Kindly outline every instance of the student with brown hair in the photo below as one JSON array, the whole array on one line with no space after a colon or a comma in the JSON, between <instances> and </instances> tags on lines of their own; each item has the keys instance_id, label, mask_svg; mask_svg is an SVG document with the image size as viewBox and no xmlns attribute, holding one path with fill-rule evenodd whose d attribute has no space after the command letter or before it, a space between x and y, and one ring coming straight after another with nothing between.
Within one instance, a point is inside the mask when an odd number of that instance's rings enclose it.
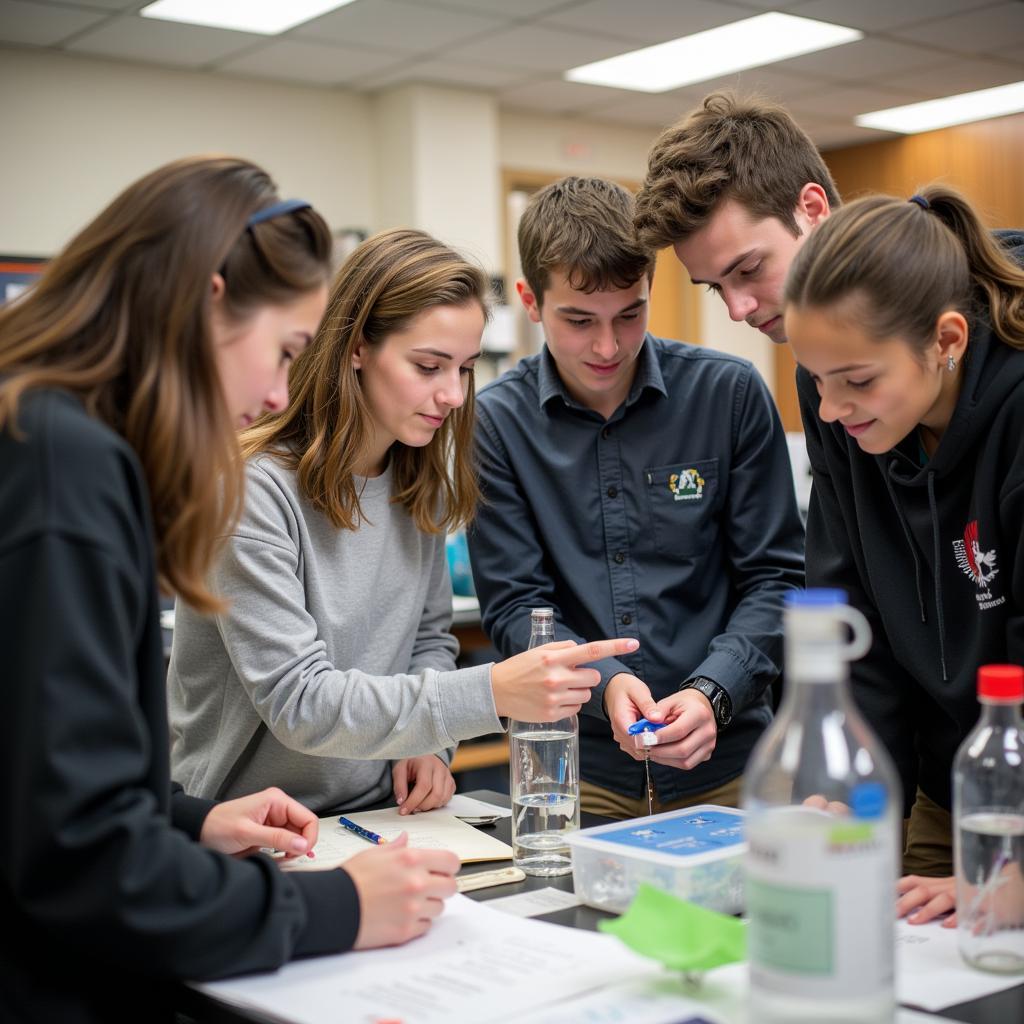
<instances>
[{"instance_id":1,"label":"student with brown hair","mask_svg":"<svg viewBox=\"0 0 1024 1024\"><path fill-rule=\"evenodd\" d=\"M445 553L445 533L471 518L479 495L472 458L473 376L486 315L488 283L482 271L447 246L417 230L392 230L367 239L348 258L334 279L324 325L290 375L293 403L280 415L269 413L242 434L247 484L245 510L210 578L231 605L212 619L179 603L169 679L174 772L189 793L209 797L239 796L277 783L322 814L396 798L405 813L444 805L455 791L446 752L464 738L502 730L499 715L529 720L554 720L578 709L599 677L577 664L636 646L629 639L585 646L551 645L496 664L456 670L457 643L450 633L451 589Z\"/></svg>"},{"instance_id":2,"label":"student with brown hair","mask_svg":"<svg viewBox=\"0 0 1024 1024\"><path fill-rule=\"evenodd\" d=\"M782 308L783 287L790 263L808 235L841 202L831 175L817 149L784 108L756 97L740 98L726 92L708 95L700 106L662 133L649 152L647 176L637 198L635 226L642 243L655 250L671 246L695 284L703 284L723 298L733 321L748 323L777 343L785 342Z\"/></svg>"},{"instance_id":3,"label":"student with brown hair","mask_svg":"<svg viewBox=\"0 0 1024 1024\"><path fill-rule=\"evenodd\" d=\"M782 594L802 584L802 535L784 437L766 386L749 363L710 349L653 337L646 331L654 255L632 233L633 198L625 189L602 179L569 177L542 189L530 199L518 229L524 277L516 286L529 317L544 328L545 348L481 391L477 412L483 500L468 538L485 629L505 654L526 648L531 606L554 607L557 636L573 638L618 629L642 641L638 653L597 663L602 679L580 720L583 809L619 818L648 814L644 766L628 727L642 717L666 723L651 751L655 811L708 802L736 804L745 759L771 717L769 686L780 670Z\"/></svg>"},{"instance_id":4,"label":"student with brown hair","mask_svg":"<svg viewBox=\"0 0 1024 1024\"><path fill-rule=\"evenodd\" d=\"M807 535L808 574L817 586L841 586L873 625L874 641L870 653L851 668L856 698L917 790L909 822L899 913L921 907L913 919L922 922L954 906L951 879L952 868L950 808L952 756L977 719L975 672L982 663L1024 662L1024 273L1011 257L1024 255L1024 238L1012 250L991 236L967 201L947 187L932 185L909 201L879 196L858 200L836 213L808 239L792 266L786 288L785 334L802 369L798 381L814 484L814 504Z\"/></svg>"},{"instance_id":5,"label":"student with brown hair","mask_svg":"<svg viewBox=\"0 0 1024 1024\"><path fill-rule=\"evenodd\" d=\"M5 707L0 728L0 792L5 810L0 828L0 1006L18 1021L111 1021L130 1013L154 1021L171 1015L164 983L275 968L292 957L392 944L422 933L453 891L458 860L444 851L370 850L336 871L287 875L257 849L271 846L294 858L311 850L318 834L315 815L274 787L220 805L188 797L170 782L158 586L209 612L225 605L204 579L219 536L236 520L242 484L235 429L260 413L287 405L287 365L306 347L324 312L331 240L326 224L304 201L279 201L268 175L248 162L226 158L194 158L166 165L127 188L54 259L36 286L0 313L0 632L4 656Z\"/></svg>"}]
</instances>

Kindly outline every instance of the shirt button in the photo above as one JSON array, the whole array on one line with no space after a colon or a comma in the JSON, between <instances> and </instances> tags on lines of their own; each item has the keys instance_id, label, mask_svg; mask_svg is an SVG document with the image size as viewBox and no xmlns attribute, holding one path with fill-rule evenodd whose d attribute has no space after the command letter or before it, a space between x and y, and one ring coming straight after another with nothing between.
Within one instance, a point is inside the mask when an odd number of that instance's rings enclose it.
<instances>
[{"instance_id":1,"label":"shirt button","mask_svg":"<svg viewBox=\"0 0 1024 1024\"><path fill-rule=\"evenodd\" d=\"M612 486L607 489L607 496L613 499L617 497L618 493L618 488Z\"/></svg>"},{"instance_id":2,"label":"shirt button","mask_svg":"<svg viewBox=\"0 0 1024 1024\"><path fill-rule=\"evenodd\" d=\"M622 624L627 626L631 624L632 620L632 616L628 613L626 613L621 616L620 620Z\"/></svg>"},{"instance_id":3,"label":"shirt button","mask_svg":"<svg viewBox=\"0 0 1024 1024\"><path fill-rule=\"evenodd\" d=\"M611 431L608 427L602 429L601 433L601 437L606 440L610 437Z\"/></svg>"},{"instance_id":4,"label":"shirt button","mask_svg":"<svg viewBox=\"0 0 1024 1024\"><path fill-rule=\"evenodd\" d=\"M615 563L620 565L624 563L625 559L625 555L621 552L617 552L614 556Z\"/></svg>"}]
</instances>

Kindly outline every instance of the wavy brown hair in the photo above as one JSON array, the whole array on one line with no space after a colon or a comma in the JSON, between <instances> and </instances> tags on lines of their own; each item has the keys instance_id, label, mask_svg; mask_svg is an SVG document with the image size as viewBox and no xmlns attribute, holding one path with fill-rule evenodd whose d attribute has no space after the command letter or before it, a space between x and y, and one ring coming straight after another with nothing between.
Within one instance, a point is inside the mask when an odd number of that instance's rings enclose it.
<instances>
[{"instance_id":1,"label":"wavy brown hair","mask_svg":"<svg viewBox=\"0 0 1024 1024\"><path fill-rule=\"evenodd\" d=\"M856 200L834 214L811 234L792 263L785 290L786 301L798 307L819 308L849 301L850 311L876 337L902 336L919 352L931 342L939 315L953 309L970 319L988 322L1003 343L1024 350L1024 272L1001 247L963 196L944 185L932 184L915 196L925 204L887 196L871 196Z\"/></svg>"},{"instance_id":2,"label":"wavy brown hair","mask_svg":"<svg viewBox=\"0 0 1024 1024\"><path fill-rule=\"evenodd\" d=\"M28 390L61 389L80 398L88 412L125 438L138 455L149 491L155 534L158 577L162 590L178 594L201 612L222 607L203 582L220 542L238 516L243 481L235 432L222 392L210 330L212 276L219 271L225 279L225 310L230 321L241 322L260 305L287 302L323 284L329 276L330 233L321 217L308 209L246 228L247 217L277 200L274 184L262 169L243 160L222 157L196 157L169 163L132 184L72 240L50 264L38 284L0 313L0 424L17 437L18 402Z\"/></svg>"},{"instance_id":3,"label":"wavy brown hair","mask_svg":"<svg viewBox=\"0 0 1024 1024\"><path fill-rule=\"evenodd\" d=\"M478 304L487 315L489 285L483 271L454 250L419 230L397 229L373 235L354 250L336 274L323 323L315 339L293 365L289 377L290 404L282 414L261 416L240 438L245 458L271 451L282 464L295 471L301 493L338 528L356 530L363 520L354 471L365 455L372 435L371 415L352 356L361 341L376 348L422 313L436 307ZM403 504L421 531L435 533L457 528L471 521L479 496L472 444L475 413L473 379L470 373L467 400L448 415L428 445L421 449L396 442L390 452L393 482L392 501Z\"/></svg>"},{"instance_id":4,"label":"wavy brown hair","mask_svg":"<svg viewBox=\"0 0 1024 1024\"><path fill-rule=\"evenodd\" d=\"M828 168L814 144L784 108L755 95L742 97L727 92L708 94L700 106L660 134L649 153L647 176L637 196L635 228L642 243L656 250L676 243L705 226L723 200L735 199L755 218L777 217L794 237L801 234L794 213L803 187L810 182L821 185L833 210L840 206L840 197Z\"/></svg>"}]
</instances>

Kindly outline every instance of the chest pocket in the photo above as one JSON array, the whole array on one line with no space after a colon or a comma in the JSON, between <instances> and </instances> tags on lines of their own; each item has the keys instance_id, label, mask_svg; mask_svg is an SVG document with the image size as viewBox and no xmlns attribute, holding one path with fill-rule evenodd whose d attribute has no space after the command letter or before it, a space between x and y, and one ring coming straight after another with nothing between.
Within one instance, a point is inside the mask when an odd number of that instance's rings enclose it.
<instances>
[{"instance_id":1,"label":"chest pocket","mask_svg":"<svg viewBox=\"0 0 1024 1024\"><path fill-rule=\"evenodd\" d=\"M668 558L676 559L689 558L709 548L715 541L716 513L719 500L718 458L693 461L680 461L670 465L648 468L643 471L651 530L655 545L659 553Z\"/></svg>"}]
</instances>

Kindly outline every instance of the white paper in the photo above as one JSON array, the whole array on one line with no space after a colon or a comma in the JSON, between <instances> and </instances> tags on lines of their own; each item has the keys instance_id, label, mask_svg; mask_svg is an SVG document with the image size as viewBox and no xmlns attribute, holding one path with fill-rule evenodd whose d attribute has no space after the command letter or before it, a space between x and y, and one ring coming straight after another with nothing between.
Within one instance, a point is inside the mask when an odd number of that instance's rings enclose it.
<instances>
[{"instance_id":1,"label":"white paper","mask_svg":"<svg viewBox=\"0 0 1024 1024\"><path fill-rule=\"evenodd\" d=\"M521 917L532 917L546 914L580 905L581 901L577 894L552 887L546 887L539 889L487 900L488 908Z\"/></svg>"},{"instance_id":2,"label":"white paper","mask_svg":"<svg viewBox=\"0 0 1024 1024\"><path fill-rule=\"evenodd\" d=\"M612 936L504 915L456 894L426 936L400 947L292 962L277 972L196 985L201 991L232 1004L249 1007L296 1024L367 1024L388 1018L398 1018L405 1024L488 1024L509 1019L532 1020L535 1011L577 994L592 992L610 981L651 975L650 962L636 956Z\"/></svg>"},{"instance_id":3,"label":"white paper","mask_svg":"<svg viewBox=\"0 0 1024 1024\"><path fill-rule=\"evenodd\" d=\"M958 949L956 929L944 929L938 921L915 926L901 919L897 926L896 950L897 962L897 994L899 1002L934 1011L1001 991L1024 983L1024 977L984 972L968 967L961 957Z\"/></svg>"},{"instance_id":4,"label":"white paper","mask_svg":"<svg viewBox=\"0 0 1024 1024\"><path fill-rule=\"evenodd\" d=\"M355 823L392 841L404 831L408 834L410 847L422 849L446 849L456 853L463 863L493 860L511 860L512 848L495 837L464 823L444 808L417 814L399 815L397 807L382 810L353 813L345 816ZM365 839L343 828L338 822L337 816L320 818L319 837L314 850L315 858L302 857L280 863L283 870L323 870L336 867L350 857L375 847Z\"/></svg>"},{"instance_id":5,"label":"white paper","mask_svg":"<svg viewBox=\"0 0 1024 1024\"><path fill-rule=\"evenodd\" d=\"M459 794L455 794L443 809L459 817L485 817L496 816L500 818L511 817L512 811L508 808Z\"/></svg>"}]
</instances>

